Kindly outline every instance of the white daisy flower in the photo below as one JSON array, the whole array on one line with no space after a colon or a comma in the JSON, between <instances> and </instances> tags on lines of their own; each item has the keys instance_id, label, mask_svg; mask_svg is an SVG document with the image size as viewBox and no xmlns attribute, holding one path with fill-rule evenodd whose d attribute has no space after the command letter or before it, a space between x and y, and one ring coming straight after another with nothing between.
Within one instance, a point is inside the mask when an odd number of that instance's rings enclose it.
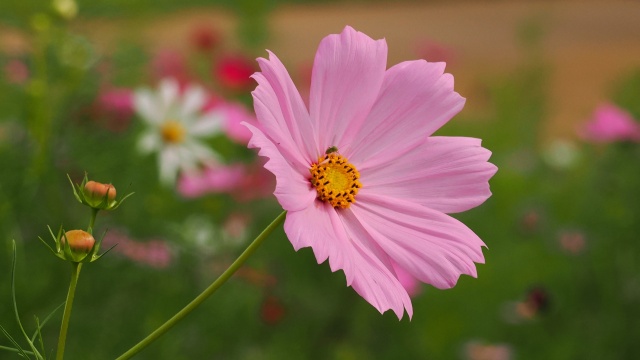
<instances>
[{"instance_id":1,"label":"white daisy flower","mask_svg":"<svg viewBox=\"0 0 640 360\"><path fill-rule=\"evenodd\" d=\"M163 79L155 92L146 88L137 90L134 95L134 109L140 117L148 126L141 136L138 142L138 148L142 154L146 154L154 152L158 152L158 164L161 182L166 185L171 185L175 183L178 172L195 170L199 164L219 161L218 155L204 144L200 139L213 136L221 131L222 117L218 111L206 112L202 110L207 98L205 90L198 86L190 85L181 93L178 83L172 79Z\"/></svg>"}]
</instances>

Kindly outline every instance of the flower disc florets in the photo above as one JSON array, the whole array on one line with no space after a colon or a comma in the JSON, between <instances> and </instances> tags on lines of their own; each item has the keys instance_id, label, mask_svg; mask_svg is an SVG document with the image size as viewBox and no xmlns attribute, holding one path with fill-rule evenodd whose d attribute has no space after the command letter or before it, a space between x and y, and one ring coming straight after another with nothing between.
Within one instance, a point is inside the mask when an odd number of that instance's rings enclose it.
<instances>
[{"instance_id":1,"label":"flower disc florets","mask_svg":"<svg viewBox=\"0 0 640 360\"><path fill-rule=\"evenodd\" d=\"M355 166L348 162L348 159L334 152L319 157L317 164L313 164L310 169L311 177L310 182L315 187L320 200L329 202L335 208L348 208L350 204L355 202L355 197L362 185L359 180L360 175Z\"/></svg>"}]
</instances>

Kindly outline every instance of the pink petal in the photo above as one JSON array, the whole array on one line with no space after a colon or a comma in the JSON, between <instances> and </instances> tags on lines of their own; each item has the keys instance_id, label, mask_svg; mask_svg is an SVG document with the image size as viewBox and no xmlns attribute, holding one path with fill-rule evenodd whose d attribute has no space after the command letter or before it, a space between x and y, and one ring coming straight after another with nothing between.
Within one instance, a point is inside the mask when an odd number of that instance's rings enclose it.
<instances>
[{"instance_id":1,"label":"pink petal","mask_svg":"<svg viewBox=\"0 0 640 360\"><path fill-rule=\"evenodd\" d=\"M289 211L294 211L301 210L309 206L310 203L314 201L317 195L315 189L312 189L309 180L302 175L281 153L282 147L276 145L270 140L266 136L262 131L251 125L244 123L253 134L252 138L248 145L249 148L260 148L259 155L270 158L263 166L276 176L276 187L274 194L283 208Z\"/></svg>"},{"instance_id":2,"label":"pink petal","mask_svg":"<svg viewBox=\"0 0 640 360\"><path fill-rule=\"evenodd\" d=\"M351 147L343 152L354 163L373 167L395 158L425 139L447 122L462 109L466 100L453 90L453 76L444 73L445 63L429 63L424 60L402 62L387 70L379 96L366 121L358 133Z\"/></svg>"},{"instance_id":3,"label":"pink petal","mask_svg":"<svg viewBox=\"0 0 640 360\"><path fill-rule=\"evenodd\" d=\"M398 280L411 298L419 294L421 290L421 283L414 277L403 268L395 262L396 261L391 260L396 276Z\"/></svg>"},{"instance_id":4,"label":"pink petal","mask_svg":"<svg viewBox=\"0 0 640 360\"><path fill-rule=\"evenodd\" d=\"M488 162L491 152L481 146L481 140L463 137L429 137L426 141L403 155L399 158L377 167L360 169L361 179L365 187L373 194L405 199L445 213L452 213L466 211L483 203L491 194L488 181L497 171L496 166Z\"/></svg>"},{"instance_id":5,"label":"pink petal","mask_svg":"<svg viewBox=\"0 0 640 360\"><path fill-rule=\"evenodd\" d=\"M254 106L259 123L266 135L286 150L288 154L287 159L291 160L296 159L307 171L311 162L316 161L319 154L315 138L315 133L306 108L286 69L274 54L269 53L269 60L260 58L258 60L262 72L253 75L259 86L252 92L254 99Z\"/></svg>"},{"instance_id":6,"label":"pink petal","mask_svg":"<svg viewBox=\"0 0 640 360\"><path fill-rule=\"evenodd\" d=\"M384 40L374 40L348 26L339 34L329 35L322 40L320 44L314 60L310 93L310 114L319 132L319 146L322 153L331 145L340 148L344 145L350 143L366 117L378 94L386 68L387 46Z\"/></svg>"},{"instance_id":7,"label":"pink petal","mask_svg":"<svg viewBox=\"0 0 640 360\"><path fill-rule=\"evenodd\" d=\"M334 272L343 269L347 278L347 285L350 285L353 281L352 259L349 258L351 252L348 249L349 242L340 219L332 206L325 202L318 201L314 201L311 205L304 209L288 212L284 228L287 235L293 246L296 251L305 247L312 247L315 256L318 263L322 263L329 258L330 269Z\"/></svg>"},{"instance_id":8,"label":"pink petal","mask_svg":"<svg viewBox=\"0 0 640 360\"><path fill-rule=\"evenodd\" d=\"M331 270L335 272L340 269L344 271L348 286L352 286L354 290L381 312L392 309L400 319L406 308L410 317L412 313L412 306L408 295L394 274L392 266L388 258L375 243L349 211L342 211L338 212L325 202L315 201L311 206L299 211L289 212L284 226L287 235L296 250L305 247L312 247L318 263L323 263L328 257Z\"/></svg>"},{"instance_id":9,"label":"pink petal","mask_svg":"<svg viewBox=\"0 0 640 360\"><path fill-rule=\"evenodd\" d=\"M419 280L441 289L453 287L462 273L477 277L475 263L484 263L484 257L481 248L484 244L472 231L459 221L447 215L407 201L369 194L363 188L358 194L357 201L350 208L369 234L391 259Z\"/></svg>"}]
</instances>

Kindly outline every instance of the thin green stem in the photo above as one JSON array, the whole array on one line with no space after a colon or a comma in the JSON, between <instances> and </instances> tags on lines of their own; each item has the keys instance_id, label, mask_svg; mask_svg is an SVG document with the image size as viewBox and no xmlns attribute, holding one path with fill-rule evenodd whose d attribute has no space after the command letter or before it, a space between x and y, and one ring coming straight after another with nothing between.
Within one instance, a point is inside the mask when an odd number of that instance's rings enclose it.
<instances>
[{"instance_id":1,"label":"thin green stem","mask_svg":"<svg viewBox=\"0 0 640 360\"><path fill-rule=\"evenodd\" d=\"M71 280L68 293L65 305L57 349L56 360L63 360L67 333L76 288L78 279L80 274L80 271L82 267L82 263L72 262L72 273Z\"/></svg>"},{"instance_id":2,"label":"thin green stem","mask_svg":"<svg viewBox=\"0 0 640 360\"><path fill-rule=\"evenodd\" d=\"M91 208L92 213L91 214L88 230L88 233L92 235L93 235L93 229L95 224L95 220L99 211L99 209L93 208Z\"/></svg>"},{"instance_id":3,"label":"thin green stem","mask_svg":"<svg viewBox=\"0 0 640 360\"><path fill-rule=\"evenodd\" d=\"M115 360L124 360L129 359L149 345L171 329L177 323L185 317L208 298L233 275L256 250L268 235L283 222L286 216L286 211L284 211L268 226L264 230L230 266L227 270L226 270L207 288L191 302L162 325L137 344L120 356Z\"/></svg>"}]
</instances>

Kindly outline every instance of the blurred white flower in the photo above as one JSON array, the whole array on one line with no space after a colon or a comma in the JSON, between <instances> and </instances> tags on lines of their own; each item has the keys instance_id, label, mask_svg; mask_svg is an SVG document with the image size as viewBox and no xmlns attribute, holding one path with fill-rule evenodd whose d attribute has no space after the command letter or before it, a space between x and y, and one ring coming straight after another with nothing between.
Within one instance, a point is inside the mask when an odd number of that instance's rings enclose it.
<instances>
[{"instance_id":1,"label":"blurred white flower","mask_svg":"<svg viewBox=\"0 0 640 360\"><path fill-rule=\"evenodd\" d=\"M178 172L183 171L195 170L199 165L219 160L218 155L204 144L201 139L215 135L221 131L222 115L217 111L204 112L203 108L207 100L207 94L203 88L193 85L187 85L182 92L178 83L172 79L163 79L156 92L146 88L137 90L134 96L134 109L148 126L146 130L139 139L138 148L143 154L157 152L161 183L172 186L175 182Z\"/></svg>"},{"instance_id":2,"label":"blurred white flower","mask_svg":"<svg viewBox=\"0 0 640 360\"><path fill-rule=\"evenodd\" d=\"M549 165L558 169L568 169L574 166L580 160L580 151L574 143L568 140L562 139L556 139L549 143L543 151L542 158Z\"/></svg>"}]
</instances>

